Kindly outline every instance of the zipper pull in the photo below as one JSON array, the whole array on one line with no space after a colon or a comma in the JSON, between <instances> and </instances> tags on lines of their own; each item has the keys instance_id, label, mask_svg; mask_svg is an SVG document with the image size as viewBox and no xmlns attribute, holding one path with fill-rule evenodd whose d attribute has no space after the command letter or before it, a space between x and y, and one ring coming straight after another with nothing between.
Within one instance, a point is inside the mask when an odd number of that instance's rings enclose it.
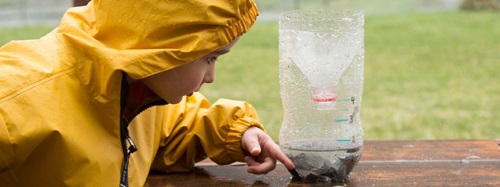
<instances>
[{"instance_id":1,"label":"zipper pull","mask_svg":"<svg viewBox=\"0 0 500 187\"><path fill-rule=\"evenodd\" d=\"M138 150L135 144L132 139L129 135L126 135L126 138L130 146L128 147L129 153L129 154L132 153L136 152Z\"/></svg>"}]
</instances>

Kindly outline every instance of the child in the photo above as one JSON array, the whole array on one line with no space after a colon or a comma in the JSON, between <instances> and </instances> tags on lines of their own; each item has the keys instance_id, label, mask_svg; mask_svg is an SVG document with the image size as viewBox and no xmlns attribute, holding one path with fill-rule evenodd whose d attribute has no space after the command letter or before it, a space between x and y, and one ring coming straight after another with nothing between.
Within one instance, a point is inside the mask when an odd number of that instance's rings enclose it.
<instances>
[{"instance_id":1,"label":"child","mask_svg":"<svg viewBox=\"0 0 500 187\"><path fill-rule=\"evenodd\" d=\"M253 0L215 1L189 0L178 1L156 0L143 1L131 0L93 0L86 6L69 9L64 15L60 25L41 39L11 42L0 48L0 161L0 185L9 186L143 186L150 169L166 171L186 171L192 168L194 163L208 157L218 164L227 164L237 161L244 161L249 165L248 173L264 174L275 168L277 159L289 169L295 168L293 164L263 130L253 107L244 101L220 100L212 105L198 92L203 83L214 82L214 66L218 57L228 52L242 34L248 31L255 21L258 11Z\"/></svg>"}]
</instances>

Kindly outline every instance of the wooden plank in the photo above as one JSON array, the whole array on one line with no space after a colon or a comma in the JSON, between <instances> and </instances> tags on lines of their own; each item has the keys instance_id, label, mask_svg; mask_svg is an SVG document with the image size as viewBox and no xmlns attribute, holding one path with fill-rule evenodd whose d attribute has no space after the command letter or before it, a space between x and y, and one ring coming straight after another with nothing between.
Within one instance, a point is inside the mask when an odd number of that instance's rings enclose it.
<instances>
[{"instance_id":1,"label":"wooden plank","mask_svg":"<svg viewBox=\"0 0 500 187\"><path fill-rule=\"evenodd\" d=\"M462 163L440 162L435 162L424 163L416 162L360 162L351 174L349 180L344 184L338 185L355 186L500 186L500 161L494 162L485 162L475 161L468 163ZM304 183L300 181L292 180L290 175L286 170L283 165L279 165L275 170L266 175L254 175L246 173L246 166L242 165L234 165L232 166L206 166L194 169L192 172L185 173L161 174L151 174L148 180L147 186L245 186L333 186L329 183Z\"/></svg>"},{"instance_id":2,"label":"wooden plank","mask_svg":"<svg viewBox=\"0 0 500 187\"><path fill-rule=\"evenodd\" d=\"M445 141L441 140L427 140L423 141L369 141L365 142L365 148L363 151L361 160L460 160L469 158L492 159L500 159L500 151L498 142L494 140L449 140Z\"/></svg>"},{"instance_id":3,"label":"wooden plank","mask_svg":"<svg viewBox=\"0 0 500 187\"><path fill-rule=\"evenodd\" d=\"M377 161L384 160L392 161L403 160L461 160L466 159L470 160L485 159L500 159L500 140L432 140L410 141L366 141L362 155L361 161L368 161L373 160ZM196 164L200 166L211 165L217 165L208 159Z\"/></svg>"},{"instance_id":4,"label":"wooden plank","mask_svg":"<svg viewBox=\"0 0 500 187\"><path fill-rule=\"evenodd\" d=\"M472 161L468 163L454 162L431 161L427 162L361 162L354 170L351 174L350 180L347 186L500 186L500 160L495 161Z\"/></svg>"},{"instance_id":5,"label":"wooden plank","mask_svg":"<svg viewBox=\"0 0 500 187\"><path fill-rule=\"evenodd\" d=\"M427 140L425 141L366 141L365 148L361 161L354 169L349 180L339 185L354 186L500 186L500 149L498 140L457 140L451 141ZM279 164L275 170L266 175L259 175L247 174L245 163L238 163L227 166L217 166L209 160L197 164L197 166L193 171L185 173L151 173L145 186L333 186L329 183L317 183L313 184L292 180L291 176L283 165Z\"/></svg>"}]
</instances>

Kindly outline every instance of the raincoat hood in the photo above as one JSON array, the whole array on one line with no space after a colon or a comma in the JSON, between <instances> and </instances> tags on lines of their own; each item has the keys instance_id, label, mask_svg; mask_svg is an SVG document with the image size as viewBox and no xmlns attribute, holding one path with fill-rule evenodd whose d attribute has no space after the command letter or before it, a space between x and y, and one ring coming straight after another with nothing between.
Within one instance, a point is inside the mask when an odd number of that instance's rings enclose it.
<instances>
[{"instance_id":1,"label":"raincoat hood","mask_svg":"<svg viewBox=\"0 0 500 187\"><path fill-rule=\"evenodd\" d=\"M141 79L157 73L177 67L201 57L232 41L247 31L254 23L258 14L257 7L253 1L212 1L190 0L177 1L167 0L146 0L142 1L132 0L93 0L86 6L69 9L63 18L57 32L62 34L67 49L74 49L71 58L77 61L89 60L96 61L101 64L91 68L103 68L99 70L86 67L87 63L81 64L82 74L82 79L89 84L93 83L91 76L84 72L108 72L100 75L99 80L109 80L117 70L122 71L134 79ZM93 87L99 87L103 88L113 83L109 82L102 85L89 85Z\"/></svg>"}]
</instances>

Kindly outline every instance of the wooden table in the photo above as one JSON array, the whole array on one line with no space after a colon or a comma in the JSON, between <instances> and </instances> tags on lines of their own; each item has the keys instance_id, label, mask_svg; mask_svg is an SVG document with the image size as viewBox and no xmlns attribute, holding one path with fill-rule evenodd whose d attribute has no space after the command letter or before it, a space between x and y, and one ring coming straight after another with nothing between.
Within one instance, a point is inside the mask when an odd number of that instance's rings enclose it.
<instances>
[{"instance_id":1,"label":"wooden table","mask_svg":"<svg viewBox=\"0 0 500 187\"><path fill-rule=\"evenodd\" d=\"M427 140L423 141L366 141L361 160L351 173L350 178L342 186L453 186L500 186L500 140ZM182 186L290 186L335 186L339 184L323 183L308 183L292 180L291 176L283 165L279 164L276 169L266 175L254 175L246 173L246 165L241 163L225 166L218 166L208 160L197 164L196 168L190 172L184 173L171 173L167 174L151 173L148 178L146 186L167 186L171 187Z\"/></svg>"}]
</instances>

